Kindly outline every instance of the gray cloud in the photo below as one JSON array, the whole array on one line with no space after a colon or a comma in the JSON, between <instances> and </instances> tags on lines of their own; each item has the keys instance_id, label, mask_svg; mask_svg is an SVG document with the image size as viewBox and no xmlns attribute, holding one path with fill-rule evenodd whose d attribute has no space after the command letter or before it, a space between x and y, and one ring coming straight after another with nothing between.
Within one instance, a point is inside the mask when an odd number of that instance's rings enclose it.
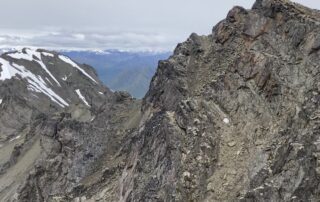
<instances>
[{"instance_id":1,"label":"gray cloud","mask_svg":"<svg viewBox=\"0 0 320 202\"><path fill-rule=\"evenodd\" d=\"M155 33L145 33L123 32L110 33L108 32L103 33L75 32L61 31L63 32L54 32L32 33L28 32L20 34L0 34L0 48L4 48L16 47L20 48L25 46L38 47L52 49L100 49L98 50L107 49L138 50L162 51L172 50L174 44L181 39L170 36L168 36Z\"/></svg>"},{"instance_id":2,"label":"gray cloud","mask_svg":"<svg viewBox=\"0 0 320 202\"><path fill-rule=\"evenodd\" d=\"M239 5L249 9L255 0L226 0L222 1L202 0L197 1L191 0L163 0L159 1L149 0L94 0L90 1L86 0L57 0L53 1L45 0L30 0L26 1L16 0L1 0L1 5L0 19L2 19L0 25L0 47L25 46L31 46L48 48L53 49L115 49L138 50L171 50L177 43L185 40L191 32L195 32L201 34L209 34L213 26L219 21L225 17L228 11L235 5ZM313 0L295 0L308 6L320 9L320 2Z\"/></svg>"}]
</instances>

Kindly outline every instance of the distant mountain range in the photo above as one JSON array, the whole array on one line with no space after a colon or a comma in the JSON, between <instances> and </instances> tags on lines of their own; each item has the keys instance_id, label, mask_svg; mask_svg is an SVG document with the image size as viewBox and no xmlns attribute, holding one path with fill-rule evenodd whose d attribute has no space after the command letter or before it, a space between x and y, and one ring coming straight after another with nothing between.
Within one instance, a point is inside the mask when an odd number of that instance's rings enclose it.
<instances>
[{"instance_id":1,"label":"distant mountain range","mask_svg":"<svg viewBox=\"0 0 320 202\"><path fill-rule=\"evenodd\" d=\"M61 51L61 53L68 56L79 63L84 63L93 66L96 70L100 79L102 80L102 82L113 90L122 91L127 91L134 97L138 98L142 98L148 90L151 79L155 72L159 60L163 60L168 58L171 52L163 52L159 53L151 52L127 52L115 50L107 50L105 51Z\"/></svg>"}]
</instances>

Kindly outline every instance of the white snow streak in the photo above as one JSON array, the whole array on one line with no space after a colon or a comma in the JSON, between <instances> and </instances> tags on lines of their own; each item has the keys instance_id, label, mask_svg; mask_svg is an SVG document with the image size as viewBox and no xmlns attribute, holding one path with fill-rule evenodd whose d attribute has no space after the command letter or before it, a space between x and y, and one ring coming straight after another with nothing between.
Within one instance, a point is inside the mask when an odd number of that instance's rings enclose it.
<instances>
[{"instance_id":1,"label":"white snow streak","mask_svg":"<svg viewBox=\"0 0 320 202\"><path fill-rule=\"evenodd\" d=\"M79 97L86 105L90 107L90 106L83 95L81 94L80 89L76 89L78 90L75 90Z\"/></svg>"},{"instance_id":2,"label":"white snow streak","mask_svg":"<svg viewBox=\"0 0 320 202\"><path fill-rule=\"evenodd\" d=\"M53 86L53 85L50 80L46 77L45 79Z\"/></svg>"},{"instance_id":3,"label":"white snow streak","mask_svg":"<svg viewBox=\"0 0 320 202\"><path fill-rule=\"evenodd\" d=\"M20 138L22 137L20 135L10 140L9 142L11 142Z\"/></svg>"},{"instance_id":4,"label":"white snow streak","mask_svg":"<svg viewBox=\"0 0 320 202\"><path fill-rule=\"evenodd\" d=\"M59 55L59 58L65 62L65 63L69 64L74 67L76 68L83 73L83 74L96 83L98 82L95 80L87 73L74 62L69 58L65 56L61 55Z\"/></svg>"}]
</instances>

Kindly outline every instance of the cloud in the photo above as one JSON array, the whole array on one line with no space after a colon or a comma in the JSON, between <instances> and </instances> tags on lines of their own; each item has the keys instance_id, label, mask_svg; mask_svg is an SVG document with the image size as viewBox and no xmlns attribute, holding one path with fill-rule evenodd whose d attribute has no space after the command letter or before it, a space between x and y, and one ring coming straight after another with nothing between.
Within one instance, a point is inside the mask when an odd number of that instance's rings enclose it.
<instances>
[{"instance_id":1,"label":"cloud","mask_svg":"<svg viewBox=\"0 0 320 202\"><path fill-rule=\"evenodd\" d=\"M40 32L25 31L24 33L12 30L10 31L0 31L0 48L23 47L39 47L49 49L89 49L100 50L113 49L145 51L147 50L158 51L163 51L172 50L178 38L173 36L169 36L153 33L139 33L124 31L126 32L86 32L78 33L70 32L65 30L61 31L46 31Z\"/></svg>"},{"instance_id":2,"label":"cloud","mask_svg":"<svg viewBox=\"0 0 320 202\"><path fill-rule=\"evenodd\" d=\"M76 34L73 34L73 38L74 37L79 40L81 41L85 40L86 36L83 34L78 34L80 33Z\"/></svg>"}]
</instances>

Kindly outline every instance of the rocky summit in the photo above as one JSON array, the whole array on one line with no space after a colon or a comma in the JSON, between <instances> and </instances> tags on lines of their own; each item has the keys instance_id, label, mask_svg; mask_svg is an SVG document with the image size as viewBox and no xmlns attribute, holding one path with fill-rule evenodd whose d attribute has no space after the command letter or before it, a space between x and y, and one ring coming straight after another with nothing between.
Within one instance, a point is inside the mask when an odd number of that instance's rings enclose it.
<instances>
[{"instance_id":1,"label":"rocky summit","mask_svg":"<svg viewBox=\"0 0 320 202\"><path fill-rule=\"evenodd\" d=\"M0 83L1 107L0 111L1 127L1 149L0 201L50 202L137 201L267 201L320 201L320 51L320 12L285 0L257 0L250 10L235 6L222 21L216 25L209 36L191 35L186 42L179 44L170 58L160 62L156 73L151 82L149 91L142 101L133 99L127 92L112 92L102 85L90 67L77 64L64 56L42 50L31 50L25 49L20 52L6 53L0 57L1 71Z\"/></svg>"}]
</instances>

